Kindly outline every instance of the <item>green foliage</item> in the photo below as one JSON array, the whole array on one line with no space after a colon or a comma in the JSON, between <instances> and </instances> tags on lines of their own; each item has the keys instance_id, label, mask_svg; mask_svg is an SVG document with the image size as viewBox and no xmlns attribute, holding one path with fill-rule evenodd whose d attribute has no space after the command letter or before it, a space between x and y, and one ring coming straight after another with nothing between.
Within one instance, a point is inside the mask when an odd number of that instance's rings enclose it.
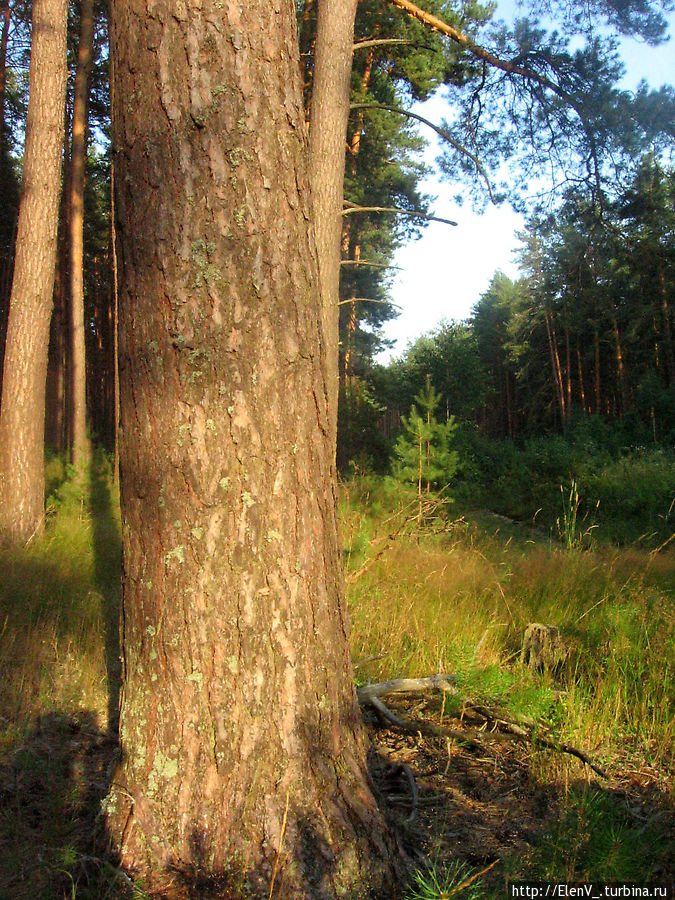
<instances>
[{"instance_id":1,"label":"green foliage","mask_svg":"<svg viewBox=\"0 0 675 900\"><path fill-rule=\"evenodd\" d=\"M477 872L465 863L458 861L444 863L438 860L433 860L426 867L415 869L412 878L412 883L406 895L406 900L445 900L461 892L461 897L465 900L481 900L484 896L484 890L480 879L472 880Z\"/></svg>"},{"instance_id":2,"label":"green foliage","mask_svg":"<svg viewBox=\"0 0 675 900\"><path fill-rule=\"evenodd\" d=\"M415 398L415 402L408 417L402 417L403 430L395 445L396 462L394 466L394 476L402 481L415 483L417 487L418 495L428 494L433 490L444 492L455 474L458 460L457 453L450 448L455 425L453 417L442 423L436 419L435 414L441 398L432 385L428 377L425 387Z\"/></svg>"},{"instance_id":3,"label":"green foliage","mask_svg":"<svg viewBox=\"0 0 675 900\"><path fill-rule=\"evenodd\" d=\"M538 838L526 862L526 868L517 874L512 871L509 876L554 882L602 881L606 882L658 880L658 874L668 848L668 837L650 821L646 825L631 816L627 803L620 798L596 789L583 787L571 790L562 817L554 823L550 834L543 838Z\"/></svg>"}]
</instances>

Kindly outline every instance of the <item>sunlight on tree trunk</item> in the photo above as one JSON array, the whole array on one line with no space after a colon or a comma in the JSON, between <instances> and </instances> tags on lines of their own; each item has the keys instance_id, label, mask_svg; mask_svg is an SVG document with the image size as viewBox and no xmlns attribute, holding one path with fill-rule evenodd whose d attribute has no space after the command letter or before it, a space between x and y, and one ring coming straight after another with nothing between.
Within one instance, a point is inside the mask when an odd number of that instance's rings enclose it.
<instances>
[{"instance_id":1,"label":"sunlight on tree trunk","mask_svg":"<svg viewBox=\"0 0 675 900\"><path fill-rule=\"evenodd\" d=\"M24 544L44 526L44 457L45 389L50 318L52 310L61 174L61 160L66 80L66 0L35 0L33 7L33 34L29 78L30 95L27 120L22 189L4 367L0 423L0 543Z\"/></svg>"},{"instance_id":2,"label":"sunlight on tree trunk","mask_svg":"<svg viewBox=\"0 0 675 900\"><path fill-rule=\"evenodd\" d=\"M199 8L159 1L148 16L145 0L112 3L112 44L115 79L113 112L119 276L121 415L120 439L124 569L123 622L124 677L120 725L122 756L106 804L108 823L123 864L153 886L190 880L198 873L221 880L222 890L249 887L254 896L269 896L271 879L282 897L391 896L392 844L371 792L347 639L348 626L335 514L334 448L314 245L294 4L203 2Z\"/></svg>"},{"instance_id":3,"label":"sunlight on tree trunk","mask_svg":"<svg viewBox=\"0 0 675 900\"><path fill-rule=\"evenodd\" d=\"M72 461L79 474L85 469L90 453L87 431L86 370L84 288L84 197L87 144L89 76L91 67L94 20L94 0L82 0L80 31L73 109L69 227L70 231L70 314L72 417Z\"/></svg>"}]
</instances>

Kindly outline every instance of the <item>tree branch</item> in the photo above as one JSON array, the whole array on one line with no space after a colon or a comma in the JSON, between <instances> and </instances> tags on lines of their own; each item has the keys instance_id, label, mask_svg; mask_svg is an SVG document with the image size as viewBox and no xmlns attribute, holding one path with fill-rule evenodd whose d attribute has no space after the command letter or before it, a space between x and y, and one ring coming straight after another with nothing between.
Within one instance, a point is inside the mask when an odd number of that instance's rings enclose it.
<instances>
[{"instance_id":1,"label":"tree branch","mask_svg":"<svg viewBox=\"0 0 675 900\"><path fill-rule=\"evenodd\" d=\"M388 268L400 270L400 267L394 265L372 261L359 260L343 259L340 264L343 266L362 266L378 268Z\"/></svg>"},{"instance_id":2,"label":"tree branch","mask_svg":"<svg viewBox=\"0 0 675 900\"><path fill-rule=\"evenodd\" d=\"M468 36L437 17L427 12L408 0L389 0L389 2L406 12L410 16L437 31L449 37L456 43L468 51L476 58L510 75L518 75L549 90L562 99L577 113L590 144L594 163L596 188L600 191L599 174L599 167L595 140L586 122L582 107L576 99L559 85L539 73L522 65L518 59L504 60L496 56Z\"/></svg>"},{"instance_id":3,"label":"tree branch","mask_svg":"<svg viewBox=\"0 0 675 900\"><path fill-rule=\"evenodd\" d=\"M352 103L350 109L380 109L409 117L416 120L429 127L444 140L472 161L485 182L491 202L496 203L489 176L476 155L454 138L450 133L419 114L402 108L384 104L364 103Z\"/></svg>"},{"instance_id":4,"label":"tree branch","mask_svg":"<svg viewBox=\"0 0 675 900\"><path fill-rule=\"evenodd\" d=\"M457 222L432 215L400 208L372 206L358 206L350 204L342 210L342 216L353 213L372 212L390 213L402 215L410 217L439 222L453 226L457 226Z\"/></svg>"},{"instance_id":5,"label":"tree branch","mask_svg":"<svg viewBox=\"0 0 675 900\"><path fill-rule=\"evenodd\" d=\"M354 43L353 48L355 50L384 45L407 45L437 53L436 48L408 39L398 38L383 38L381 39L368 39L360 40Z\"/></svg>"},{"instance_id":6,"label":"tree branch","mask_svg":"<svg viewBox=\"0 0 675 900\"><path fill-rule=\"evenodd\" d=\"M384 300L364 297L351 297L338 302L338 306L347 305L358 302L363 302L381 304L390 306L396 309L400 309L400 307L388 300Z\"/></svg>"}]
</instances>

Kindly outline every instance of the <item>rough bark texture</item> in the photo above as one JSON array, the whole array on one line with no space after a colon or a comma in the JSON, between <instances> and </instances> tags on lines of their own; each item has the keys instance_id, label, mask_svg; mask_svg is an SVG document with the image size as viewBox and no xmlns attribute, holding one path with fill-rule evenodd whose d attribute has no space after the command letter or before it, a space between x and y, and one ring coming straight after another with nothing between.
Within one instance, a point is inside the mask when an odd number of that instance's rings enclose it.
<instances>
[{"instance_id":1,"label":"rough bark texture","mask_svg":"<svg viewBox=\"0 0 675 900\"><path fill-rule=\"evenodd\" d=\"M339 337L339 289L344 175L352 64L354 24L358 0L318 0L315 57L312 87L310 130L310 169L323 311L322 316L326 355L329 408L329 418L332 440L336 442L339 377L338 355Z\"/></svg>"},{"instance_id":2,"label":"rough bark texture","mask_svg":"<svg viewBox=\"0 0 675 900\"><path fill-rule=\"evenodd\" d=\"M120 728L122 757L106 804L109 826L123 863L153 886L202 874L247 885L254 894L297 898L392 896L389 838L371 792L351 671L336 521L329 405L313 242L294 4L289 0L171 2L163 0L113 0L114 130L119 272L121 419L120 441L124 563L123 620L123 685Z\"/></svg>"},{"instance_id":3,"label":"rough bark texture","mask_svg":"<svg viewBox=\"0 0 675 900\"><path fill-rule=\"evenodd\" d=\"M67 0L34 0L32 43L29 77L29 97L22 188L4 367L0 425L0 543L23 544L42 527L44 504L44 459L45 381L56 254L66 76L66 26Z\"/></svg>"},{"instance_id":4,"label":"rough bark texture","mask_svg":"<svg viewBox=\"0 0 675 900\"><path fill-rule=\"evenodd\" d=\"M79 473L86 467L90 451L87 434L86 369L84 291L84 196L87 141L89 76L91 68L94 21L94 0L82 0L81 7L80 34L73 103L72 142L70 162L71 172L69 199L70 259L70 305L72 452L72 461Z\"/></svg>"}]
</instances>

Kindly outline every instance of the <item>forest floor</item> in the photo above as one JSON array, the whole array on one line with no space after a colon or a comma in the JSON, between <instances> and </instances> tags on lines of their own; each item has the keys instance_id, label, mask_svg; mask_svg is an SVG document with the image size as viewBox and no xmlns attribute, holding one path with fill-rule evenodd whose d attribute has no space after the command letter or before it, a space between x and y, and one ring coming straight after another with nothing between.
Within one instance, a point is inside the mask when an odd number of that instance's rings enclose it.
<instances>
[{"instance_id":1,"label":"forest floor","mask_svg":"<svg viewBox=\"0 0 675 900\"><path fill-rule=\"evenodd\" d=\"M386 698L389 709L413 722L448 726L468 741L401 731L364 709L374 783L412 867L410 883L402 887L403 900L506 898L509 880L675 883L675 782L672 660L675 656L675 554L672 545L656 555L637 546L569 551L540 534L487 514L460 515L425 534L409 534L375 497L353 496L341 513L352 625L352 649L359 684L445 672L458 674L460 695L450 698L434 691ZM141 900L145 896L116 865L106 846L99 812L118 744L107 722L116 702L116 626L119 597L119 509L103 470L85 490L63 486L52 505L46 534L23 552L0 554L0 900ZM529 621L555 622L569 641L570 655L561 672L533 672L518 659L523 630ZM481 703L513 722L537 722L542 734L578 747L609 775L603 779L580 760L496 729L475 707Z\"/></svg>"},{"instance_id":2,"label":"forest floor","mask_svg":"<svg viewBox=\"0 0 675 900\"><path fill-rule=\"evenodd\" d=\"M647 765L626 769L606 780L598 778L579 762L574 780L558 782L542 778L537 757L540 751L497 733L485 733L480 753L452 741L422 735L400 734L377 726L371 718L368 723L372 741L371 769L380 792L401 835L402 846L418 866L410 895L437 900L457 894L470 879L476 897L507 898L508 882L530 879L549 882L614 881L612 856L625 852L625 845L644 846L645 835L650 834L652 865L645 861L651 883L675 883L675 809L669 792L673 782L661 771ZM417 721L439 723L438 700L414 696L397 701L396 712ZM473 736L475 723L470 716L444 721L458 731ZM641 881L635 869L631 875Z\"/></svg>"}]
</instances>

